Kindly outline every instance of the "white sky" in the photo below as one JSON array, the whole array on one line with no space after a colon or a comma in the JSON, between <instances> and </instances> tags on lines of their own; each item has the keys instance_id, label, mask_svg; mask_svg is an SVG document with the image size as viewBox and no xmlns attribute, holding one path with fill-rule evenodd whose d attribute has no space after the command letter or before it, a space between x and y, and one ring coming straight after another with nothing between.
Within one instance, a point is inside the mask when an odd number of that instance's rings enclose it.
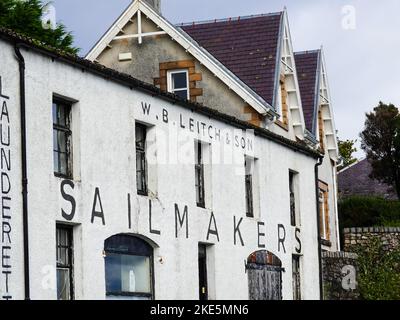
<instances>
[{"instance_id":1,"label":"white sky","mask_svg":"<svg viewBox=\"0 0 400 320\"><path fill-rule=\"evenodd\" d=\"M173 23L232 17L280 11L286 6L288 11L293 42L295 51L316 49L323 45L325 53L336 124L341 139L357 139L363 128L365 113L372 110L380 100L400 106L400 64L397 57L400 49L400 17L400 0L394 0L231 0L162 0L162 11L164 16ZM53 0L58 20L62 21L74 34L76 45L82 49L81 54L85 54L123 11L132 0ZM351 19L353 11L355 19ZM360 151L357 156L363 156Z\"/></svg>"}]
</instances>

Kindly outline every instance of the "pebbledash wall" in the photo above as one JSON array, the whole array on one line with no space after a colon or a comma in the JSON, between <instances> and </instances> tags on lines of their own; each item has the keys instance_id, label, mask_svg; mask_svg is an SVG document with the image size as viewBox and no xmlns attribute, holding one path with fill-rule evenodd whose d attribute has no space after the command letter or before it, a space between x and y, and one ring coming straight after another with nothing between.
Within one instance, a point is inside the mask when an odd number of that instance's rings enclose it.
<instances>
[{"instance_id":1,"label":"pebbledash wall","mask_svg":"<svg viewBox=\"0 0 400 320\"><path fill-rule=\"evenodd\" d=\"M27 139L30 288L32 299L56 299L56 223L74 224L74 290L76 299L106 299L105 280L104 241L111 236L123 233L140 235L153 242L154 250L154 299L198 299L198 242L213 245L209 274L209 299L248 299L249 295L245 261L250 254L259 250L268 250L280 258L284 268L282 284L283 299L292 299L292 254L301 254L301 287L303 299L319 299L319 277L314 165L317 161L313 157L206 115L195 112L184 106L116 82L32 49L20 49L26 61L26 97ZM19 72L12 42L0 39L1 114L2 226L0 289L1 299L24 299L24 293L20 123ZM73 154L74 180L70 183L53 175L52 99L54 94L76 100L72 110ZM202 210L196 206L193 164L178 160L182 156L194 158L194 139L200 139L211 144L212 155L233 153L239 161L229 164L216 161L212 164L211 207ZM157 163L150 166L150 182L153 192L150 197L138 196L136 191L135 132L135 120L153 126L149 136L153 139L153 148ZM259 215L255 218L246 218L242 157L245 153L258 158L258 187L255 191L258 198ZM297 231L291 226L288 189L289 169L299 173L299 207L301 226ZM186 221L180 224L177 213L182 217L187 209Z\"/></svg>"}]
</instances>

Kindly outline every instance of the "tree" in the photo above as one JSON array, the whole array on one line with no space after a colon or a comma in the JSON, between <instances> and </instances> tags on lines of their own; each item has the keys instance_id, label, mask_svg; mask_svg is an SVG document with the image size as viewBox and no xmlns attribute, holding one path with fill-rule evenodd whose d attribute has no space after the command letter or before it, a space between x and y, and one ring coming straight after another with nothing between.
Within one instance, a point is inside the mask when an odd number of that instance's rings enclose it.
<instances>
[{"instance_id":1,"label":"tree","mask_svg":"<svg viewBox=\"0 0 400 320\"><path fill-rule=\"evenodd\" d=\"M357 159L353 157L353 153L357 152L357 148L354 146L357 141L358 140L349 140L343 141L339 139L338 138L338 143L339 153L342 163L339 168L339 170L343 169L349 166L357 161Z\"/></svg>"},{"instance_id":2,"label":"tree","mask_svg":"<svg viewBox=\"0 0 400 320\"><path fill-rule=\"evenodd\" d=\"M71 33L66 31L64 24L58 24L54 29L50 28L44 28L42 20L44 5L42 5L41 0L0 0L0 27L6 28L14 31L18 33L32 38L52 47L74 54L78 53L79 49L73 46L73 37Z\"/></svg>"},{"instance_id":3,"label":"tree","mask_svg":"<svg viewBox=\"0 0 400 320\"><path fill-rule=\"evenodd\" d=\"M373 112L366 114L366 118L364 131L360 135L362 141L361 148L365 151L372 166L372 172L370 177L381 181L393 186L400 200L400 117L399 110L392 104L385 104L380 102Z\"/></svg>"}]
</instances>

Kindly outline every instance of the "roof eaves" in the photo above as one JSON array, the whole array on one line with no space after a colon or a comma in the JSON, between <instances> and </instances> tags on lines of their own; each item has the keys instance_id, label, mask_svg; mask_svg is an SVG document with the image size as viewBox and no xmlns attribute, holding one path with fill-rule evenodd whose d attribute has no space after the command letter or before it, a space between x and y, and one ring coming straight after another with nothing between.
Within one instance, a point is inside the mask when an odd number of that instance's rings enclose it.
<instances>
[{"instance_id":1,"label":"roof eaves","mask_svg":"<svg viewBox=\"0 0 400 320\"><path fill-rule=\"evenodd\" d=\"M312 134L316 137L317 131L318 116L318 112L320 97L319 90L320 92L320 82L322 62L321 55L321 49L316 49L318 50L310 50L294 52L294 57L299 56L313 54L318 54L317 61L316 74L314 88L313 111L312 118L313 116L312 123L312 131L307 130L308 132Z\"/></svg>"},{"instance_id":2,"label":"roof eaves","mask_svg":"<svg viewBox=\"0 0 400 320\"><path fill-rule=\"evenodd\" d=\"M312 132L316 137L317 133L318 113L319 106L320 100L320 93L321 73L322 63L321 50L316 50L317 53L318 51L318 61L316 73L316 79L314 97L314 104L313 121L312 128L313 132Z\"/></svg>"},{"instance_id":3,"label":"roof eaves","mask_svg":"<svg viewBox=\"0 0 400 320\"><path fill-rule=\"evenodd\" d=\"M285 16L285 12L280 12L281 16L279 31L278 43L277 47L276 58L274 80L274 92L272 102L275 112L277 109L276 103L277 99L276 99L279 93L280 70L280 69L282 57L282 48L283 38L284 26L285 22L284 20Z\"/></svg>"},{"instance_id":4,"label":"roof eaves","mask_svg":"<svg viewBox=\"0 0 400 320\"><path fill-rule=\"evenodd\" d=\"M100 49L102 44L112 33L115 28L119 28L119 24L126 19L127 14L131 11L135 11L136 9L139 5L138 1L132 1L126 8L122 13L108 29L100 38L96 43L86 55L85 58L89 60L94 61L95 57L94 58L95 53L99 51L98 55L100 54L103 49ZM106 45L103 45L105 49Z\"/></svg>"},{"instance_id":5,"label":"roof eaves","mask_svg":"<svg viewBox=\"0 0 400 320\"><path fill-rule=\"evenodd\" d=\"M126 8L115 21L104 33L96 42L88 52L86 55L86 58L89 59L88 57L91 55L103 40L108 33L114 28L127 12L132 5L134 3L130 3Z\"/></svg>"}]
</instances>

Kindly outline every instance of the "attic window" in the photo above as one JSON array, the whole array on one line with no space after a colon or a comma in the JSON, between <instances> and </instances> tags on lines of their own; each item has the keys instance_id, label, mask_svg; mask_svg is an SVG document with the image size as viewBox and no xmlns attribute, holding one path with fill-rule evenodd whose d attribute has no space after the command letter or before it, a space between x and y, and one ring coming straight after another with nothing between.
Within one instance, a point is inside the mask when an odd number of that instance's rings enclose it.
<instances>
[{"instance_id":1,"label":"attic window","mask_svg":"<svg viewBox=\"0 0 400 320\"><path fill-rule=\"evenodd\" d=\"M168 91L175 94L184 99L189 99L189 83L188 70L186 69L183 69L179 70L174 70L168 71Z\"/></svg>"}]
</instances>

